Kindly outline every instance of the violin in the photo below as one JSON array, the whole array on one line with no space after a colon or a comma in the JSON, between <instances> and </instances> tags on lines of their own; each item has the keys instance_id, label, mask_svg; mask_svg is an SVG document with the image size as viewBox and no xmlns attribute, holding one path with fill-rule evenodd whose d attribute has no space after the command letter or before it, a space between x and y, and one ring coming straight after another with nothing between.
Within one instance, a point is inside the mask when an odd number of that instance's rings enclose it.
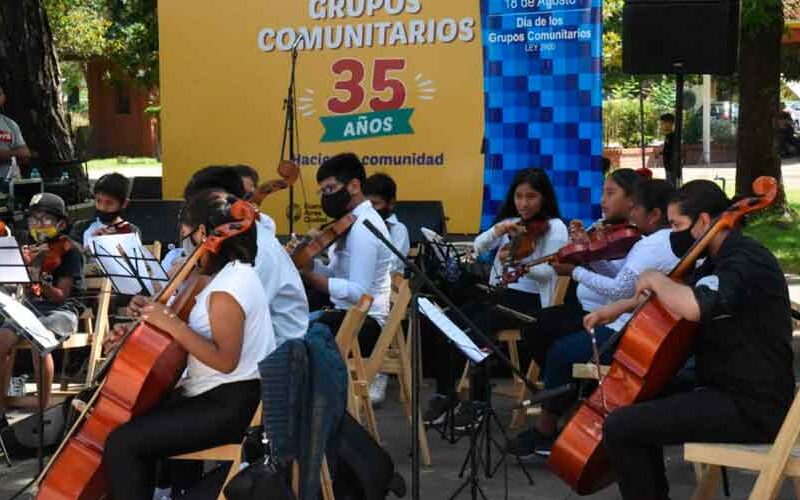
<instances>
[{"instance_id":1,"label":"violin","mask_svg":"<svg viewBox=\"0 0 800 500\"><path fill-rule=\"evenodd\" d=\"M27 254L28 265L39 279L44 275L50 274L56 269L61 266L63 256L72 248L72 244L67 236L62 235L43 243L25 247L23 252ZM41 291L39 285L34 285L34 294L39 295Z\"/></svg>"},{"instance_id":2,"label":"violin","mask_svg":"<svg viewBox=\"0 0 800 500\"><path fill-rule=\"evenodd\" d=\"M627 223L605 224L585 233L585 237L578 238L563 247L559 251L525 263L519 263L507 266L503 273L502 280L502 286L515 282L533 267L542 263L557 262L580 265L599 260L613 260L625 257L635 243L641 239L641 234L635 226Z\"/></svg>"},{"instance_id":3,"label":"violin","mask_svg":"<svg viewBox=\"0 0 800 500\"><path fill-rule=\"evenodd\" d=\"M100 236L118 234L129 234L134 232L134 227L127 221L122 221L100 228L95 231L92 236Z\"/></svg>"},{"instance_id":4,"label":"violin","mask_svg":"<svg viewBox=\"0 0 800 500\"><path fill-rule=\"evenodd\" d=\"M247 201L258 207L268 195L291 186L296 182L299 177L300 171L299 167L296 163L286 160L282 160L278 166L277 171L280 178L269 180L262 184L248 197Z\"/></svg>"},{"instance_id":5,"label":"violin","mask_svg":"<svg viewBox=\"0 0 800 500\"><path fill-rule=\"evenodd\" d=\"M133 417L147 413L167 394L181 374L186 361L186 352L171 336L145 321L140 321L125 336L107 364L101 369L99 386L38 480L39 484L38 499L97 499L109 497L110 488L109 480L104 467L104 446L110 433ZM218 226L192 254L155 299L164 305L183 284L182 289L170 306L184 322L194 306L196 296L206 285L210 277L198 275L197 264L206 252L218 253L224 240L247 231L256 221L257 210L248 202L237 200L230 205L230 212L235 221Z\"/></svg>"},{"instance_id":6,"label":"violin","mask_svg":"<svg viewBox=\"0 0 800 500\"><path fill-rule=\"evenodd\" d=\"M534 217L526 221L522 221L518 224L525 230L512 237L509 243L503 246L501 251L508 250L507 262L512 263L517 262L531 255L535 249L536 241L544 235L550 228L548 219Z\"/></svg>"},{"instance_id":7,"label":"violin","mask_svg":"<svg viewBox=\"0 0 800 500\"><path fill-rule=\"evenodd\" d=\"M355 223L357 219L355 215L350 213L327 225L312 238L308 238L300 242L291 254L291 257L297 269L303 269L310 263L312 259L321 254L332 244L348 232Z\"/></svg>"},{"instance_id":8,"label":"violin","mask_svg":"<svg viewBox=\"0 0 800 500\"><path fill-rule=\"evenodd\" d=\"M613 476L602 443L602 431L605 419L614 409L657 397L688 359L697 330L697 324L673 316L661 303L658 297L653 294L635 310L623 332L608 373L600 379L597 389L580 407L559 436L552 449L548 466L577 492L582 495L594 493L612 482ZM758 177L753 184L754 196L742 199L723 212L700 239L694 244L668 276L679 283L693 268L703 252L719 232L736 228L744 216L771 205L777 194L777 181L770 177Z\"/></svg>"}]
</instances>

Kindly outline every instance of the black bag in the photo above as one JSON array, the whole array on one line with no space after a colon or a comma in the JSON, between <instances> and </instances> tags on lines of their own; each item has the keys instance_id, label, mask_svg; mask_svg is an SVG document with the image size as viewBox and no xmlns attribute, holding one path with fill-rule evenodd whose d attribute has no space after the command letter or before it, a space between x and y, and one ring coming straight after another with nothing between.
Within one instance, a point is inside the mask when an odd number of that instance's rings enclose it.
<instances>
[{"instance_id":1,"label":"black bag","mask_svg":"<svg viewBox=\"0 0 800 500\"><path fill-rule=\"evenodd\" d=\"M348 412L342 423L339 445L336 451L335 470L333 483L334 495L337 500L384 500L390 491L401 497L405 495L405 483L402 477L396 473L392 458Z\"/></svg>"},{"instance_id":2,"label":"black bag","mask_svg":"<svg viewBox=\"0 0 800 500\"><path fill-rule=\"evenodd\" d=\"M257 499L282 500L296 500L287 480L289 476L283 468L277 466L273 463L254 463L237 474L224 489L225 497L229 500L253 500Z\"/></svg>"}]
</instances>

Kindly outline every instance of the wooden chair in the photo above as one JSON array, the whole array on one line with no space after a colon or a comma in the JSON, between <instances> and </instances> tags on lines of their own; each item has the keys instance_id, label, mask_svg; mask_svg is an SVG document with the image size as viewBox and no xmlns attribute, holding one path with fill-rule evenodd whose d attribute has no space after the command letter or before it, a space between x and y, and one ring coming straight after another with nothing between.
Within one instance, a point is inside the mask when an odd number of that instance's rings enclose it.
<instances>
[{"instance_id":1,"label":"wooden chair","mask_svg":"<svg viewBox=\"0 0 800 500\"><path fill-rule=\"evenodd\" d=\"M79 321L83 326L84 331L74 332L58 349L65 352L62 364L62 380L66 373L65 369L68 362L70 350L90 346L89 357L86 364L86 377L82 383L71 384L67 381L62 381L57 388L52 391L52 396L59 399L65 396L74 394L89 386L96 373L102 351L102 344L108 329L108 315L112 289L111 281L107 278L102 278L98 283L97 309L95 313L83 314ZM23 342L12 351L7 360L7 369L0 377L0 389L6 394L13 369L16 353L20 349L29 350L31 346L27 342ZM31 396L26 395L19 397L6 397L6 404L10 407L22 407L29 408L38 406L38 399L35 395Z\"/></svg>"},{"instance_id":2,"label":"wooden chair","mask_svg":"<svg viewBox=\"0 0 800 500\"><path fill-rule=\"evenodd\" d=\"M240 470L241 464L242 448L242 444L228 444L204 450L193 452L171 457L176 460L190 460L231 461L232 465L217 498L219 500L225 500L224 490L227 485ZM323 497L326 500L334 500L331 478L326 458L323 457L322 468L320 472ZM256 427L261 425L262 412L262 405L260 402L251 421L251 427ZM297 482L299 469L295 461L293 468L292 480L294 492L297 496L299 489Z\"/></svg>"},{"instance_id":3,"label":"wooden chair","mask_svg":"<svg viewBox=\"0 0 800 500\"><path fill-rule=\"evenodd\" d=\"M692 498L696 500L713 498L719 492L722 467L743 469L758 472L758 478L749 496L751 500L775 499L778 494L784 478L792 478L796 498L800 498L800 446L797 441L800 430L800 396L796 395L774 443L758 445L739 444L687 443L684 447L684 460L701 465L699 483Z\"/></svg>"},{"instance_id":4,"label":"wooden chair","mask_svg":"<svg viewBox=\"0 0 800 500\"><path fill-rule=\"evenodd\" d=\"M402 322L406 315L411 299L411 292L408 280L402 279L397 287L397 292L387 320L381 332L370 356L366 361L365 379L368 388L379 371L385 371L398 374L408 420L412 422L412 415L410 406L411 398L411 366L407 343L402 328ZM430 465L430 451L421 415L419 425L420 446L424 466ZM391 346L398 354L396 362L387 361L386 355Z\"/></svg>"},{"instance_id":5,"label":"wooden chair","mask_svg":"<svg viewBox=\"0 0 800 500\"><path fill-rule=\"evenodd\" d=\"M359 303L349 309L342 322L336 335L336 340L341 356L348 364L348 412L363 425L376 441L380 442L375 415L369 397L369 387L366 376L366 367L360 349L357 336L362 327L374 298L365 294L360 298ZM364 419L360 418L363 411Z\"/></svg>"}]
</instances>

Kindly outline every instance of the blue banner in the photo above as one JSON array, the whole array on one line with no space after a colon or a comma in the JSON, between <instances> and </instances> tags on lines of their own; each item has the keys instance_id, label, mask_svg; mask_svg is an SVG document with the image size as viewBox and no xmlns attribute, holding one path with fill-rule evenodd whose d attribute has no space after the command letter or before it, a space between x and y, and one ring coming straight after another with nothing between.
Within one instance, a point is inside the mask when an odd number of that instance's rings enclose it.
<instances>
[{"instance_id":1,"label":"blue banner","mask_svg":"<svg viewBox=\"0 0 800 500\"><path fill-rule=\"evenodd\" d=\"M562 214L566 220L580 219L588 223L600 217L599 201L602 188L602 19L601 0L480 0L483 31L485 111L485 163L482 228L491 225L517 170L536 166L546 170L554 184Z\"/></svg>"}]
</instances>

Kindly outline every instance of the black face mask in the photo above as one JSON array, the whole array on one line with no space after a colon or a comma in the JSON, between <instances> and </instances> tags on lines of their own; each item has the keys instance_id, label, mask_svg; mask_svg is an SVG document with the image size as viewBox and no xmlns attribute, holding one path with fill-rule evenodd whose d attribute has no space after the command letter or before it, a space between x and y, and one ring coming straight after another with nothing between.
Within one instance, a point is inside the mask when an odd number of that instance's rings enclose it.
<instances>
[{"instance_id":1,"label":"black face mask","mask_svg":"<svg viewBox=\"0 0 800 500\"><path fill-rule=\"evenodd\" d=\"M670 245L673 252L676 257L683 258L695 242L695 238L691 233L691 227L681 231L673 231L670 235Z\"/></svg>"},{"instance_id":2,"label":"black face mask","mask_svg":"<svg viewBox=\"0 0 800 500\"><path fill-rule=\"evenodd\" d=\"M107 225L112 223L120 214L121 212L120 210L112 212L103 211L95 208L95 213L100 222Z\"/></svg>"},{"instance_id":3,"label":"black face mask","mask_svg":"<svg viewBox=\"0 0 800 500\"><path fill-rule=\"evenodd\" d=\"M330 217L334 219L339 219L348 213L348 205L351 200L351 195L344 186L343 188L336 192L331 194L326 194L321 197L321 203L323 211Z\"/></svg>"},{"instance_id":4,"label":"black face mask","mask_svg":"<svg viewBox=\"0 0 800 500\"><path fill-rule=\"evenodd\" d=\"M392 211L388 208L382 208L384 209L377 210L378 214L385 220L389 218L392 214Z\"/></svg>"}]
</instances>

